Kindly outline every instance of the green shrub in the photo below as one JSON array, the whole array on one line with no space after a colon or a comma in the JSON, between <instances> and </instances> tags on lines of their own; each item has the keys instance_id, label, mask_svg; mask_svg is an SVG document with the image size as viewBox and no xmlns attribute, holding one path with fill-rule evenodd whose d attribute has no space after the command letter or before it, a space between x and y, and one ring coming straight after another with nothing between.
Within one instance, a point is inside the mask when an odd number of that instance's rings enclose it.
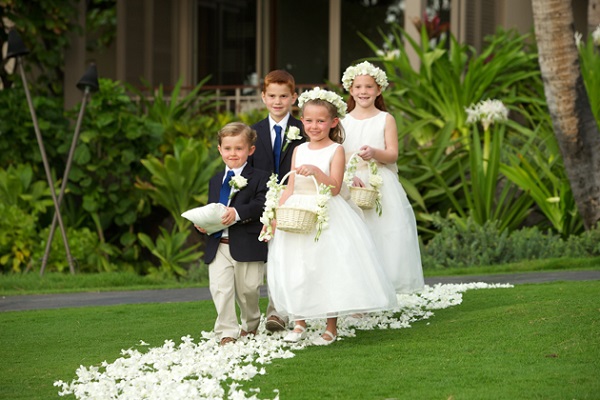
<instances>
[{"instance_id":1,"label":"green shrub","mask_svg":"<svg viewBox=\"0 0 600 400\"><path fill-rule=\"evenodd\" d=\"M0 272L22 272L28 269L31 265L31 257L37 234L36 231L37 219L33 213L21 209L15 205L6 205L0 202Z\"/></svg>"},{"instance_id":2,"label":"green shrub","mask_svg":"<svg viewBox=\"0 0 600 400\"><path fill-rule=\"evenodd\" d=\"M76 229L71 227L66 227L66 234L70 250L74 263L76 272L98 272L131 271L133 268L122 262L117 262L119 254L118 248L108 243L104 243L100 241L97 233L86 227ZM45 272L69 272L69 265L61 233L57 228L51 247ZM32 269L39 272L46 246L49 230L49 226L39 232L37 244L34 248L32 256Z\"/></svg>"},{"instance_id":3,"label":"green shrub","mask_svg":"<svg viewBox=\"0 0 600 400\"><path fill-rule=\"evenodd\" d=\"M559 235L550 231L544 232L537 227L526 227L510 232L506 230L500 230L497 222L489 221L482 225L475 224L470 216L466 221L461 219L451 218L444 220L437 216L434 220L435 225L439 228L439 232L424 246L422 251L424 268L444 268L497 265L529 260L568 257L595 257L600 255L600 229L587 231L578 236L573 234L566 240Z\"/></svg>"},{"instance_id":4,"label":"green shrub","mask_svg":"<svg viewBox=\"0 0 600 400\"><path fill-rule=\"evenodd\" d=\"M45 172L43 168L42 159L33 125L32 119L23 88L20 83L9 89L0 91L0 164L4 167L26 163L34 166L35 175L37 179L45 179ZM60 146L71 140L72 134L65 133L69 130L69 121L64 115L62 98L36 96L32 92L32 99L40 131L43 138L45 151L51 168L62 171L67 158L59 152Z\"/></svg>"}]
</instances>

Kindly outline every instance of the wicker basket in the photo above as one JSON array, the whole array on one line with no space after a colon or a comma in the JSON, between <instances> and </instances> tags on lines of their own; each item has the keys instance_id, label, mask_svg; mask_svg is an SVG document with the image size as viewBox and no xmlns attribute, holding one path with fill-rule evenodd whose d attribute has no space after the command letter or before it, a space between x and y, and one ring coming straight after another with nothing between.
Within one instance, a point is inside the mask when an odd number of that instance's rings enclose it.
<instances>
[{"instance_id":1,"label":"wicker basket","mask_svg":"<svg viewBox=\"0 0 600 400\"><path fill-rule=\"evenodd\" d=\"M276 217L277 223L276 228L283 231L295 233L301 233L306 234L312 232L315 228L317 220L317 213L311 210L293 207L287 207L283 205L276 209ZM285 175L281 181L282 184L287 179L290 174L295 173L295 171L291 171ZM318 193L318 184L315 178L311 175L317 191Z\"/></svg>"},{"instance_id":2,"label":"wicker basket","mask_svg":"<svg viewBox=\"0 0 600 400\"><path fill-rule=\"evenodd\" d=\"M350 192L351 200L360 208L366 210L375 208L378 194L377 190L371 188L350 186Z\"/></svg>"},{"instance_id":3,"label":"wicker basket","mask_svg":"<svg viewBox=\"0 0 600 400\"><path fill-rule=\"evenodd\" d=\"M350 186L350 196L352 201L360 208L364 210L373 209L376 205L376 201L378 197L378 191L370 187L364 187ZM350 158L349 161L354 157L358 157L358 153L354 153Z\"/></svg>"}]
</instances>

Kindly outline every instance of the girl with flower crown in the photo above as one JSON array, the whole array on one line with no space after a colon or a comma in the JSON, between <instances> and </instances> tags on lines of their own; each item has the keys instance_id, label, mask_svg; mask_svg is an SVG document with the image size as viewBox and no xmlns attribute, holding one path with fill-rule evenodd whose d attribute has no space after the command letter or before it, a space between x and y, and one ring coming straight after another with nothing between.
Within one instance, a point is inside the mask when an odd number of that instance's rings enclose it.
<instances>
[{"instance_id":1,"label":"girl with flower crown","mask_svg":"<svg viewBox=\"0 0 600 400\"><path fill-rule=\"evenodd\" d=\"M342 82L345 89L349 92L348 107L349 113L341 122L346 133L346 139L343 145L348 158L357 152L362 165L358 165L353 185L364 187L369 180L369 171L368 162L375 162L382 182L378 187L380 194L380 214L374 209L364 211L365 220L370 229L383 265L395 288L397 293L412 293L422 290L424 282L415 216L411 205L403 188L398 179L398 170L396 162L398 157L398 144L397 127L394 117L387 113L382 93L388 85L387 76L383 70L366 61L357 65L348 67L343 75Z\"/></svg>"},{"instance_id":2,"label":"girl with flower crown","mask_svg":"<svg viewBox=\"0 0 600 400\"><path fill-rule=\"evenodd\" d=\"M298 146L293 152L292 169L296 173L290 175L287 186L281 195L279 203L291 207L315 209L319 206L319 196L315 196L314 177L318 183L330 187L331 195L327 200L327 212L325 223L318 224L321 230L315 240L316 233L293 233L276 229L276 220L269 245L267 268L268 285L275 304L295 320L295 327L283 339L289 342L298 342L307 336L306 319L327 318L326 332L312 340L314 345L329 345L337 339L337 316L395 308L397 304L395 292L379 261L374 243L363 220L339 194L343 179L345 160L344 150L341 145L344 135L339 120L346 113L346 105L339 95L317 87L300 95L299 100L305 133L308 141ZM270 231L265 225L263 232Z\"/></svg>"}]
</instances>

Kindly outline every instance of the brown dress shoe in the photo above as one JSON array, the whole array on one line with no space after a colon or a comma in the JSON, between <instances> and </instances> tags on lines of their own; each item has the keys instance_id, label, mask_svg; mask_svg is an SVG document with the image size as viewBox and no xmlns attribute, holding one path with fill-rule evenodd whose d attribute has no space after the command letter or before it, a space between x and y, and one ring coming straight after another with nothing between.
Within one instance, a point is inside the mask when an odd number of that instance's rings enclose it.
<instances>
[{"instance_id":1,"label":"brown dress shoe","mask_svg":"<svg viewBox=\"0 0 600 400\"><path fill-rule=\"evenodd\" d=\"M266 329L270 332L282 331L286 329L286 328L285 324L283 320L276 316L272 315L272 316L268 317L266 324Z\"/></svg>"},{"instance_id":2,"label":"brown dress shoe","mask_svg":"<svg viewBox=\"0 0 600 400\"><path fill-rule=\"evenodd\" d=\"M244 337L250 335L256 335L256 330L249 331L241 330L240 336Z\"/></svg>"},{"instance_id":3,"label":"brown dress shoe","mask_svg":"<svg viewBox=\"0 0 600 400\"><path fill-rule=\"evenodd\" d=\"M223 337L220 341L220 345L223 346L229 343L235 343L236 341L236 339L231 337Z\"/></svg>"}]
</instances>

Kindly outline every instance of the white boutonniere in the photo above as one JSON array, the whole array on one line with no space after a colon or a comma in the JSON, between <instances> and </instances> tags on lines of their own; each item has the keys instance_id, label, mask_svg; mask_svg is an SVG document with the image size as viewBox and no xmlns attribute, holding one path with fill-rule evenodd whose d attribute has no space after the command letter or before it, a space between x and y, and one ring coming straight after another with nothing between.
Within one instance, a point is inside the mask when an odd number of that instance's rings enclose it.
<instances>
[{"instance_id":1,"label":"white boutonniere","mask_svg":"<svg viewBox=\"0 0 600 400\"><path fill-rule=\"evenodd\" d=\"M247 179L241 175L237 175L237 176L232 177L229 183L229 184L233 190L231 192L229 196L230 200L234 195L236 193L242 189L247 186Z\"/></svg>"},{"instance_id":2,"label":"white boutonniere","mask_svg":"<svg viewBox=\"0 0 600 400\"><path fill-rule=\"evenodd\" d=\"M288 126L288 128L286 131L286 138L282 151L285 151L287 147L291 141L298 140L302 138L300 131L300 129L294 126Z\"/></svg>"}]
</instances>

